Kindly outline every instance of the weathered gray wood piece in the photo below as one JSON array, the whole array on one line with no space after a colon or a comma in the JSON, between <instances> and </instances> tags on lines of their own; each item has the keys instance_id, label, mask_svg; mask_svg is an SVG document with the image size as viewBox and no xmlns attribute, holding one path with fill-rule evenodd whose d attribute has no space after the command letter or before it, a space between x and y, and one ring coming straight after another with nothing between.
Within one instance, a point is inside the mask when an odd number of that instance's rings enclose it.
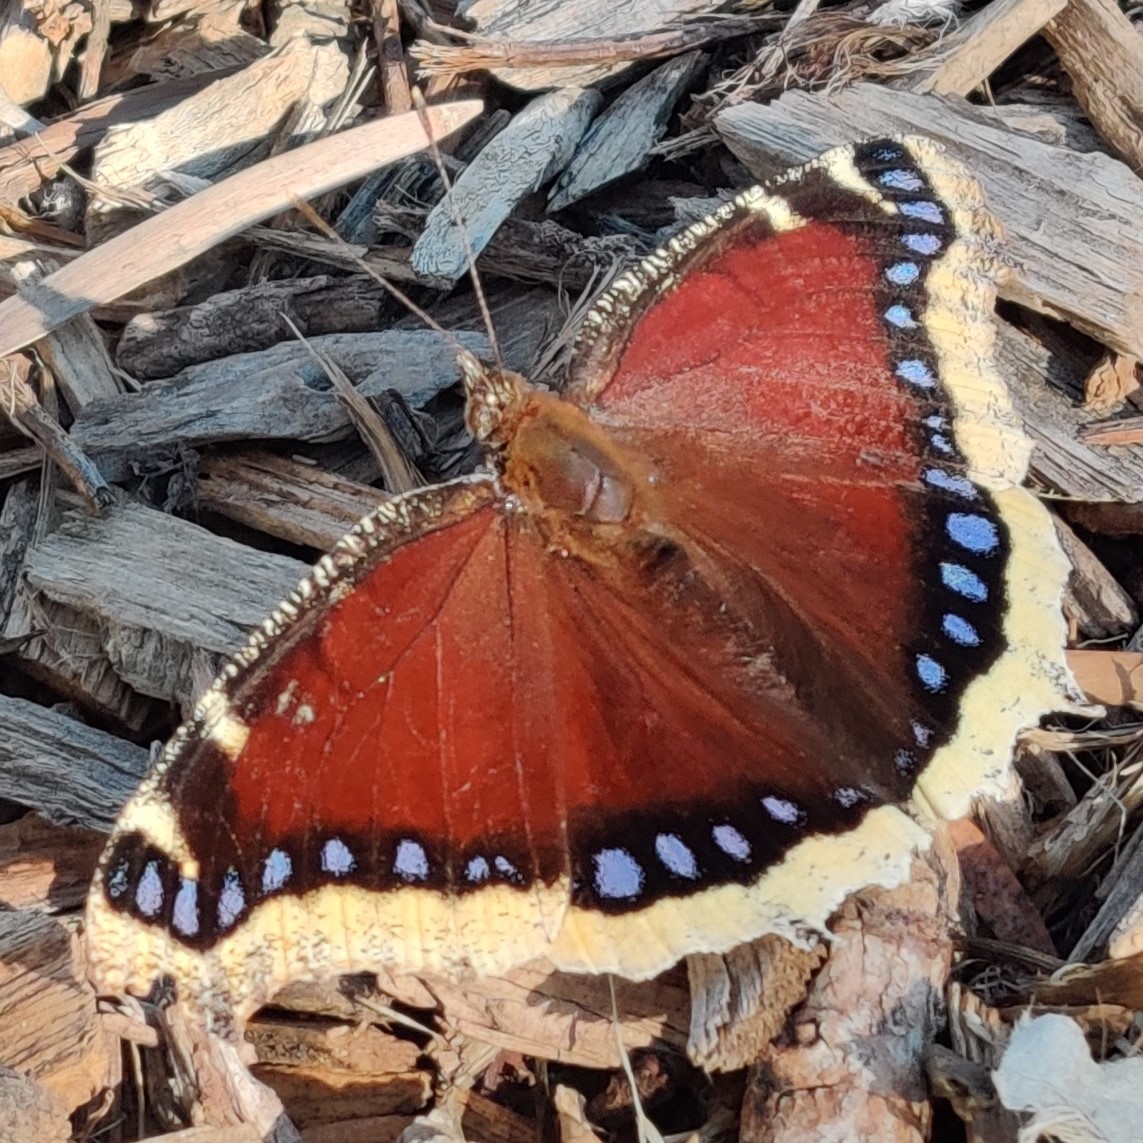
<instances>
[{"instance_id":1,"label":"weathered gray wood piece","mask_svg":"<svg viewBox=\"0 0 1143 1143\"><path fill-rule=\"evenodd\" d=\"M1106 151L1106 146L1079 109L1069 101L1061 99L1026 103L1010 103L987 109L989 114L995 115L997 121L1013 131L1034 137L1045 143L1080 152Z\"/></svg>"},{"instance_id":2,"label":"weathered gray wood piece","mask_svg":"<svg viewBox=\"0 0 1143 1143\"><path fill-rule=\"evenodd\" d=\"M998 324L997 356L1002 376L1006 379L1015 405L1034 444L1030 473L1052 491L1076 500L1143 502L1143 448L1136 446L1090 446L1078 439L1083 427L1102 418L1079 405L1084 377L1095 361L1078 357L1062 339L1048 339L1047 345L1002 320Z\"/></svg>"},{"instance_id":3,"label":"weathered gray wood piece","mask_svg":"<svg viewBox=\"0 0 1143 1143\"><path fill-rule=\"evenodd\" d=\"M1065 595L1064 608L1065 615L1076 622L1081 639L1104 639L1130 635L1139 624L1139 614L1131 597L1115 579L1092 551L1062 519L1053 517L1061 546L1072 568Z\"/></svg>"},{"instance_id":4,"label":"weathered gray wood piece","mask_svg":"<svg viewBox=\"0 0 1143 1143\"><path fill-rule=\"evenodd\" d=\"M580 142L571 160L559 178L549 200L548 211L561 210L607 184L638 169L646 163L651 149L663 136L676 102L705 66L707 58L702 52L692 51L668 61L625 90L590 127Z\"/></svg>"},{"instance_id":5,"label":"weathered gray wood piece","mask_svg":"<svg viewBox=\"0 0 1143 1143\"><path fill-rule=\"evenodd\" d=\"M96 517L73 511L64 514L57 529L29 552L25 575L27 586L43 600L63 604L93 622L100 632L102 649L124 682L144 694L179 702L186 710L217 672L223 657L237 650L246 636L308 571L305 564L287 557L256 551L191 523L134 503L123 503Z\"/></svg>"},{"instance_id":6,"label":"weathered gray wood piece","mask_svg":"<svg viewBox=\"0 0 1143 1143\"><path fill-rule=\"evenodd\" d=\"M148 768L149 751L55 711L26 700L0 695L0 795L30 808L56 823L75 824L105 832L109 830L121 807Z\"/></svg>"},{"instance_id":7,"label":"weathered gray wood piece","mask_svg":"<svg viewBox=\"0 0 1143 1143\"><path fill-rule=\"evenodd\" d=\"M544 0L475 0L457 5L457 15L471 19L480 33L490 38L527 42L537 41L564 42L571 40L622 38L650 32L659 32L689 17L706 14L720 8L717 0ZM527 68L496 68L491 72L501 81L518 88L530 90L593 84L618 74L630 67L630 60L577 66L539 66Z\"/></svg>"},{"instance_id":8,"label":"weathered gray wood piece","mask_svg":"<svg viewBox=\"0 0 1143 1143\"><path fill-rule=\"evenodd\" d=\"M501 226L483 252L480 268L487 277L497 276L517 282L547 284L569 291L579 291L606 280L617 265L626 263L634 259L636 243L626 234L584 235L562 226L551 218L537 221L510 216Z\"/></svg>"},{"instance_id":9,"label":"weathered gray wood piece","mask_svg":"<svg viewBox=\"0 0 1143 1143\"><path fill-rule=\"evenodd\" d=\"M132 457L153 450L231 440L274 439L329 441L351 433L350 419L308 347L293 340L262 350L188 367L170 379L149 383L141 392L89 402L72 427L72 438L98 463L105 475L113 479L115 454ZM339 366L366 397L390 388L399 391L412 406L419 406L460 380L454 341L428 330L323 335L309 340L311 349ZM454 340L480 357L488 353L487 339L481 334L457 333Z\"/></svg>"},{"instance_id":10,"label":"weathered gray wood piece","mask_svg":"<svg viewBox=\"0 0 1143 1143\"><path fill-rule=\"evenodd\" d=\"M8 449L0 453L0 481L5 481L25 473L38 470L42 464L43 454L41 450L35 446Z\"/></svg>"},{"instance_id":11,"label":"weathered gray wood piece","mask_svg":"<svg viewBox=\"0 0 1143 1143\"><path fill-rule=\"evenodd\" d=\"M137 378L148 380L172 376L188 366L241 353L254 352L294 338L283 317L288 317L304 336L314 337L326 334L374 331L382 324L382 316L391 305L383 288L363 275L337 279L321 274L315 277L258 282L243 288L220 292L197 304L138 315L127 324L117 346L116 361L120 367Z\"/></svg>"},{"instance_id":12,"label":"weathered gray wood piece","mask_svg":"<svg viewBox=\"0 0 1143 1143\"><path fill-rule=\"evenodd\" d=\"M553 178L565 167L602 101L599 93L593 89L569 88L535 98L491 141L458 177L451 191L430 213L425 229L413 248L410 263L416 274L445 283L456 282L468 269L466 242L474 258L486 246L496 230L522 200Z\"/></svg>"},{"instance_id":13,"label":"weathered gray wood piece","mask_svg":"<svg viewBox=\"0 0 1143 1143\"><path fill-rule=\"evenodd\" d=\"M196 499L201 506L267 534L323 550L331 548L358 519L374 510L387 498L386 492L345 479L293 459L257 452L239 457L208 457L198 483Z\"/></svg>"},{"instance_id":14,"label":"weathered gray wood piece","mask_svg":"<svg viewBox=\"0 0 1143 1143\"><path fill-rule=\"evenodd\" d=\"M1139 916L1140 887L1143 882L1143 831L1137 826L1134 835L1124 840L1117 852L1114 866L1100 884L1097 899L1101 903L1096 914L1080 938L1067 954L1073 964L1104 959L1108 952L1117 959L1125 954L1106 947Z\"/></svg>"},{"instance_id":15,"label":"weathered gray wood piece","mask_svg":"<svg viewBox=\"0 0 1143 1143\"><path fill-rule=\"evenodd\" d=\"M500 353L507 368L530 377L536 360L557 336L567 317L567 308L562 298L554 290L543 288L524 288L488 282L485 287L487 304ZM431 308L430 315L446 329L478 327L483 320L474 293L458 291ZM395 328L418 329L422 321L413 314L397 321Z\"/></svg>"},{"instance_id":16,"label":"weathered gray wood piece","mask_svg":"<svg viewBox=\"0 0 1143 1143\"><path fill-rule=\"evenodd\" d=\"M715 127L732 151L759 177L772 175L789 163L807 160L831 145L884 134L919 133L941 140L981 178L992 208L1005 225L1014 272L1002 286L1001 296L1068 322L1115 349L1143 358L1143 182L1125 165L1101 153L1079 154L1001 128L983 111L961 102L860 84L827 97L792 90L770 105L742 104L726 109L716 118Z\"/></svg>"},{"instance_id":17,"label":"weathered gray wood piece","mask_svg":"<svg viewBox=\"0 0 1143 1143\"><path fill-rule=\"evenodd\" d=\"M27 551L33 540L38 512L38 484L28 479L8 488L0 504L0 634L4 631L15 601Z\"/></svg>"},{"instance_id":18,"label":"weathered gray wood piece","mask_svg":"<svg viewBox=\"0 0 1143 1143\"><path fill-rule=\"evenodd\" d=\"M73 415L92 399L120 394L125 387L114 372L104 341L90 314L83 314L48 334L37 343L36 352L51 371L56 384ZM12 266L0 268L0 278L17 286L40 280L59 265L55 260L46 260L35 264L25 260Z\"/></svg>"},{"instance_id":19,"label":"weathered gray wood piece","mask_svg":"<svg viewBox=\"0 0 1143 1143\"><path fill-rule=\"evenodd\" d=\"M27 555L46 522L39 519L39 483L27 479L9 488L0 513L0 638L19 647L11 660L31 675L125 727L138 731L146 722L153 704L135 693L116 673L102 648L101 632L91 618L48 600L29 589L24 576Z\"/></svg>"},{"instance_id":20,"label":"weathered gray wood piece","mask_svg":"<svg viewBox=\"0 0 1143 1143\"><path fill-rule=\"evenodd\" d=\"M257 160L270 151L269 135L279 128L283 118L303 97L319 103L332 99L344 88L349 67L340 46L332 42L317 44L301 39L241 69L238 73L219 80L149 120L112 128L94 150L92 177L102 187L128 188L139 185L164 172L176 172L202 179L218 179ZM120 212L105 197L89 206L88 237L106 232Z\"/></svg>"}]
</instances>

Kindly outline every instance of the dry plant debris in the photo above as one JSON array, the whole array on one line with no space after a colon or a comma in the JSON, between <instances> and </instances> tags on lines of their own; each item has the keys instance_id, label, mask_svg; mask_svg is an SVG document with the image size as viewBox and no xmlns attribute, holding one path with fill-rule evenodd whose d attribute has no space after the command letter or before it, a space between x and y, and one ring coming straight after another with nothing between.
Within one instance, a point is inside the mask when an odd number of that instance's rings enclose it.
<instances>
[{"instance_id":1,"label":"dry plant debris","mask_svg":"<svg viewBox=\"0 0 1143 1143\"><path fill-rule=\"evenodd\" d=\"M745 4L729 15L709 0L478 0L463 12L410 0L262 6L168 0L137 4L14 0L0 14L0 637L0 1138L17 1143L168 1138L207 1143L268 1138L323 1143L429 1138L514 1143L552 1131L567 1143L636 1137L628 1063L642 1108L660 1131L708 1140L953 1139L1000 1143L1022 1137L1137 1139L1135 1047L1143 1030L1143 435L1136 362L1142 357L1143 47L1139 10L1106 0L988 0L963 19L945 3ZM1011 267L998 316L1000 362L1036 446L1032 479L1054 511L1074 570L1066 602L1076 674L1099 709L1028 733L1017 761L1024 792L950 828L902 889L857 894L836 917L830 943L797 948L774 937L639 984L605 981L531 969L464 985L379 976L290 989L254 1021L240 1054L185 1026L165 995L128 1006L96 1001L83 977L78 913L102 837L160 741L243 637L345 527L399 485L463 472L475 455L462 425L453 339L479 354L489 342L464 269L475 254L506 363L555 385L583 306L623 265L730 192L839 142L905 130L937 137L976 171L1007 231ZM375 278L399 282L448 332L427 330ZM427 130L437 137L454 199L423 147ZM332 232L294 207L307 198Z\"/></svg>"}]
</instances>

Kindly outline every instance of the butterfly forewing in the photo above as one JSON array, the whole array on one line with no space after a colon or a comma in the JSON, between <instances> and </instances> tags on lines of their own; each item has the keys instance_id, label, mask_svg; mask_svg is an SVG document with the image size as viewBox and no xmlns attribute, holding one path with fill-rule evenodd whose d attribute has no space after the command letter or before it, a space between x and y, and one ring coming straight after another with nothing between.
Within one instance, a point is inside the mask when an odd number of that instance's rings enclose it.
<instances>
[{"instance_id":1,"label":"butterfly forewing","mask_svg":"<svg viewBox=\"0 0 1143 1143\"><path fill-rule=\"evenodd\" d=\"M1041 518L1029 519L1024 497L1007 516L1002 505L1023 475L1028 448L990 359L998 226L984 208L979 186L930 142L906 139L833 151L772 189L747 192L615 287L588 321L567 391L622 440L654 460L671 524L723 569L743 608L787 629L775 646L777 663L817 718L836 727L838 747L862 753L869 787L880 792L911 785L940 747L956 738L966 690L1007 654L1031 665L1060 633L1054 618L1032 641L1023 621L1011 625L1008 582L1015 544L1019 562L1059 567ZM992 762L979 752L967 765L973 774ZM1006 743L1021 723L1011 719L1001 734Z\"/></svg>"}]
</instances>

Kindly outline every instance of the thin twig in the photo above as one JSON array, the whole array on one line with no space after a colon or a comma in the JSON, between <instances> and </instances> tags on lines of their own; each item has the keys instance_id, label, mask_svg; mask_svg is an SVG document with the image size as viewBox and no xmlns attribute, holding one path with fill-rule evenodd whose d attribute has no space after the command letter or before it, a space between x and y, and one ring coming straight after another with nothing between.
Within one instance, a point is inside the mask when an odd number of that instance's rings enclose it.
<instances>
[{"instance_id":1,"label":"thin twig","mask_svg":"<svg viewBox=\"0 0 1143 1143\"><path fill-rule=\"evenodd\" d=\"M96 466L42 406L28 380L32 364L25 355L13 355L0 362L0 403L9 420L20 432L34 440L67 477L92 510L97 511L113 502L111 490Z\"/></svg>"}]
</instances>

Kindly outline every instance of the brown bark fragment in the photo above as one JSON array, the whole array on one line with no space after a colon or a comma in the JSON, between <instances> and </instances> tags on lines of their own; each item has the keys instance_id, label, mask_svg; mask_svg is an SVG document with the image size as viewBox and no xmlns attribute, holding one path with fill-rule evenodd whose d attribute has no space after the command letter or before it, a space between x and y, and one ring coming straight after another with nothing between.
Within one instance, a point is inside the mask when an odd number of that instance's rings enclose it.
<instances>
[{"instance_id":1,"label":"brown bark fragment","mask_svg":"<svg viewBox=\"0 0 1143 1143\"><path fill-rule=\"evenodd\" d=\"M687 959L691 998L691 1025L688 1053L693 1062L710 1071L729 1071L748 1066L760 1057L785 1023L791 1009L805 998L808 981L827 956L826 945L818 943L806 950L780 937L769 935L734 949L722 956L696 955Z\"/></svg>"},{"instance_id":2,"label":"brown bark fragment","mask_svg":"<svg viewBox=\"0 0 1143 1143\"><path fill-rule=\"evenodd\" d=\"M66 926L49 917L27 912L0 913L0 1039L5 1063L33 1078L69 1110L87 1102L103 1088L111 1071L111 1041L97 1018L94 994L85 979L77 938Z\"/></svg>"},{"instance_id":3,"label":"brown bark fragment","mask_svg":"<svg viewBox=\"0 0 1143 1143\"><path fill-rule=\"evenodd\" d=\"M374 1116L409 1115L424 1108L431 1094L430 1075L421 1071L381 1074L316 1066L297 1068L274 1065L256 1065L251 1069L254 1077L271 1088L281 1100L288 1116L300 1128Z\"/></svg>"},{"instance_id":4,"label":"brown bark fragment","mask_svg":"<svg viewBox=\"0 0 1143 1143\"><path fill-rule=\"evenodd\" d=\"M34 1141L38 1143L65 1143L72 1136L66 1109L61 1101L26 1076L0 1064L0 1138L13 1141Z\"/></svg>"},{"instance_id":5,"label":"brown bark fragment","mask_svg":"<svg viewBox=\"0 0 1143 1143\"><path fill-rule=\"evenodd\" d=\"M1042 918L1012 870L989 840L973 822L966 819L950 824L950 837L957 851L962 882L961 915L974 915L986 925L997 939L1055 956L1057 951Z\"/></svg>"},{"instance_id":6,"label":"brown bark fragment","mask_svg":"<svg viewBox=\"0 0 1143 1143\"><path fill-rule=\"evenodd\" d=\"M1143 699L1143 653L1127 651L1070 650L1067 655L1068 663L1082 691L1090 702L1119 706L1137 703Z\"/></svg>"},{"instance_id":7,"label":"brown bark fragment","mask_svg":"<svg viewBox=\"0 0 1143 1143\"><path fill-rule=\"evenodd\" d=\"M850 897L833 922L829 959L815 980L787 1040L766 1052L752 1070L742 1109L741 1143L827 1143L865 1139L886 1143L919 1143L927 1137L930 1115L923 1070L923 1053L935 1034L952 953L947 902L950 889L955 897L955 876L918 857L911 880L894 890L874 889Z\"/></svg>"},{"instance_id":8,"label":"brown bark fragment","mask_svg":"<svg viewBox=\"0 0 1143 1143\"><path fill-rule=\"evenodd\" d=\"M1072 80L1074 96L1102 135L1138 173L1143 171L1143 37L1114 0L1069 0L1069 4L1044 28L1044 36L1053 47Z\"/></svg>"},{"instance_id":9,"label":"brown bark fragment","mask_svg":"<svg viewBox=\"0 0 1143 1143\"><path fill-rule=\"evenodd\" d=\"M1096 412L1107 412L1119 408L1130 394L1140 387L1136 372L1138 361L1134 356L1114 353L1106 353L1088 375L1084 383L1084 404L1087 409Z\"/></svg>"},{"instance_id":10,"label":"brown bark fragment","mask_svg":"<svg viewBox=\"0 0 1143 1143\"><path fill-rule=\"evenodd\" d=\"M92 830L54 824L35 814L29 814L16 821L0 826L0 907L11 909L50 909L79 908L84 901L98 857L105 843L105 836Z\"/></svg>"}]
</instances>

